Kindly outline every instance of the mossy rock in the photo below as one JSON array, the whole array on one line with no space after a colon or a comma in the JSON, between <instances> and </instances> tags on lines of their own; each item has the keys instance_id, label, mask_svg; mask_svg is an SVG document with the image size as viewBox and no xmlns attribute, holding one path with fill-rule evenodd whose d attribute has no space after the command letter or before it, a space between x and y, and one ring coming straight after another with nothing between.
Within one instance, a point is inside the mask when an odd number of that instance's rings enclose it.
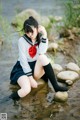
<instances>
[{"instance_id":1,"label":"mossy rock","mask_svg":"<svg viewBox=\"0 0 80 120\"><path fill-rule=\"evenodd\" d=\"M48 17L44 16L40 16L35 10L31 9L27 9L23 11L17 15L16 15L11 24L15 27L17 27L18 30L21 30L23 28L23 24L25 20L29 18L29 16L33 16L39 23L40 24L47 28L48 27L50 23L50 19Z\"/></svg>"}]
</instances>

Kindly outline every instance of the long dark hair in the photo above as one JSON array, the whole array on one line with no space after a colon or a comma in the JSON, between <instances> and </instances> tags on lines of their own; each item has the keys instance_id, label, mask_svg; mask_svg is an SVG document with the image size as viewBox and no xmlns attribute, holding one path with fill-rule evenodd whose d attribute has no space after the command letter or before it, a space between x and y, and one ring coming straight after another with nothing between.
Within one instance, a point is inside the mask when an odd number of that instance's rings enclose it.
<instances>
[{"instance_id":1,"label":"long dark hair","mask_svg":"<svg viewBox=\"0 0 80 120\"><path fill-rule=\"evenodd\" d=\"M38 29L38 25L39 25L37 21L34 17L30 16L27 20L24 21L23 28L22 30L26 33L32 32L33 34L33 31L31 27L32 26L33 26L37 29ZM38 33L37 37L38 45L40 42L40 35L41 37L40 33Z\"/></svg>"}]
</instances>

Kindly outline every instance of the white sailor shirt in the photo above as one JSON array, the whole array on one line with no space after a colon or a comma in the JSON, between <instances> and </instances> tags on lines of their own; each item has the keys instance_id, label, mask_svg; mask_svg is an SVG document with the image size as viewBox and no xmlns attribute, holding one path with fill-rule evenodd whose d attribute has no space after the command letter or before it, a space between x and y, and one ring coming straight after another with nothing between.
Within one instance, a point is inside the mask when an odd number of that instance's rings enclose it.
<instances>
[{"instance_id":1,"label":"white sailor shirt","mask_svg":"<svg viewBox=\"0 0 80 120\"><path fill-rule=\"evenodd\" d=\"M19 55L18 61L20 61L20 64L24 72L27 76L31 76L32 74L32 69L30 67L28 62L32 62L37 60L38 56L41 54L45 54L47 50L48 46L48 39L45 39L41 37L41 40L38 46L38 42L37 39L33 45L33 43L29 37L25 34L25 35L22 36L18 41Z\"/></svg>"}]
</instances>

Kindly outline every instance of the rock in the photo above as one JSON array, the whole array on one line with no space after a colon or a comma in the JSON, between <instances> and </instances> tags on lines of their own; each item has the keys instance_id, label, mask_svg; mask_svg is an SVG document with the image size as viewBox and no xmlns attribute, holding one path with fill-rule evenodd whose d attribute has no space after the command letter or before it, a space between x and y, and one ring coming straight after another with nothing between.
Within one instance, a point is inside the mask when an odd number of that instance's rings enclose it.
<instances>
[{"instance_id":1,"label":"rock","mask_svg":"<svg viewBox=\"0 0 80 120\"><path fill-rule=\"evenodd\" d=\"M28 16L33 16L39 23L40 24L45 26L46 28L50 22L49 18L45 16L40 16L35 10L31 9L27 9L23 11L16 16L12 22L12 25L17 26L15 27L20 26L21 27L22 26L24 21L28 18L30 17Z\"/></svg>"},{"instance_id":2,"label":"rock","mask_svg":"<svg viewBox=\"0 0 80 120\"><path fill-rule=\"evenodd\" d=\"M54 19L58 22L60 22L62 19L62 17L60 16L54 16Z\"/></svg>"},{"instance_id":3,"label":"rock","mask_svg":"<svg viewBox=\"0 0 80 120\"><path fill-rule=\"evenodd\" d=\"M57 81L58 85L62 87L67 87L66 83L61 82Z\"/></svg>"},{"instance_id":4,"label":"rock","mask_svg":"<svg viewBox=\"0 0 80 120\"><path fill-rule=\"evenodd\" d=\"M66 69L74 71L79 73L80 71L80 69L78 65L72 62L71 62L66 65Z\"/></svg>"},{"instance_id":5,"label":"rock","mask_svg":"<svg viewBox=\"0 0 80 120\"><path fill-rule=\"evenodd\" d=\"M66 92L57 92L54 96L54 100L59 102L63 102L67 101L68 97L68 93Z\"/></svg>"},{"instance_id":6,"label":"rock","mask_svg":"<svg viewBox=\"0 0 80 120\"><path fill-rule=\"evenodd\" d=\"M44 85L45 83L43 79L40 79L37 81L38 85Z\"/></svg>"},{"instance_id":7,"label":"rock","mask_svg":"<svg viewBox=\"0 0 80 120\"><path fill-rule=\"evenodd\" d=\"M49 52L52 51L56 51L58 48L58 44L56 43L53 43L49 44L49 46L47 51Z\"/></svg>"},{"instance_id":8,"label":"rock","mask_svg":"<svg viewBox=\"0 0 80 120\"><path fill-rule=\"evenodd\" d=\"M54 93L49 92L47 95L46 100L47 98L47 101L51 103L53 101L54 97Z\"/></svg>"},{"instance_id":9,"label":"rock","mask_svg":"<svg viewBox=\"0 0 80 120\"><path fill-rule=\"evenodd\" d=\"M57 74L57 77L62 80L64 81L69 80L75 81L75 80L79 78L79 74L73 71L68 71L70 70L66 71L63 71Z\"/></svg>"},{"instance_id":10,"label":"rock","mask_svg":"<svg viewBox=\"0 0 80 120\"><path fill-rule=\"evenodd\" d=\"M38 13L34 10L30 9L27 9L23 11L22 12L15 16L14 21L13 19L12 24L19 24L19 20L23 21L22 22L22 23L30 16L32 16L36 18L37 19L41 18L40 17Z\"/></svg>"},{"instance_id":11,"label":"rock","mask_svg":"<svg viewBox=\"0 0 80 120\"><path fill-rule=\"evenodd\" d=\"M66 82L68 85L72 85L73 83L73 81L71 80L66 80Z\"/></svg>"},{"instance_id":12,"label":"rock","mask_svg":"<svg viewBox=\"0 0 80 120\"><path fill-rule=\"evenodd\" d=\"M58 64L53 64L52 66L55 73L56 74L57 74L63 70L62 66Z\"/></svg>"},{"instance_id":13,"label":"rock","mask_svg":"<svg viewBox=\"0 0 80 120\"><path fill-rule=\"evenodd\" d=\"M46 82L45 83L43 79L39 79L38 81L37 79L38 86L35 90L35 88L32 88L32 90L30 94L33 95L34 95L37 94L35 95L40 94L44 94L48 92L48 84Z\"/></svg>"}]
</instances>

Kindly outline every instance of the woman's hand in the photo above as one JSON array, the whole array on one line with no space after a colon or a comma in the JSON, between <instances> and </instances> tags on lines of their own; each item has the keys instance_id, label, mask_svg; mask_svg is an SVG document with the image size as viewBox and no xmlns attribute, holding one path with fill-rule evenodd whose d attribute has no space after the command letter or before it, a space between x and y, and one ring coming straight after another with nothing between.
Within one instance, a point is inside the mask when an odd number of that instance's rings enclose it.
<instances>
[{"instance_id":1,"label":"woman's hand","mask_svg":"<svg viewBox=\"0 0 80 120\"><path fill-rule=\"evenodd\" d=\"M38 83L36 81L33 77L34 76L30 76L29 78L31 86L34 88L37 88L38 87Z\"/></svg>"},{"instance_id":2,"label":"woman's hand","mask_svg":"<svg viewBox=\"0 0 80 120\"><path fill-rule=\"evenodd\" d=\"M43 38L47 38L47 32L44 26L39 25L38 28L38 32L41 33Z\"/></svg>"}]
</instances>

